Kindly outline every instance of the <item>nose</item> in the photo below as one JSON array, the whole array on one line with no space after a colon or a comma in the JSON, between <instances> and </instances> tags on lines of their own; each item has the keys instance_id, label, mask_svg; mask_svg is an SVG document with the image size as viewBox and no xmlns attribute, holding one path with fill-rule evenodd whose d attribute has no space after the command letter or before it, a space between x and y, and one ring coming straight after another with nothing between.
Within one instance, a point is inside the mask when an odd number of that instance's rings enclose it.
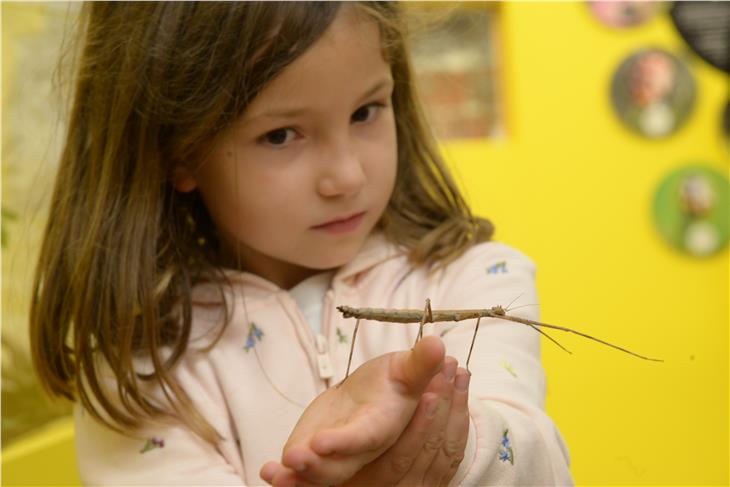
<instances>
[{"instance_id":1,"label":"nose","mask_svg":"<svg viewBox=\"0 0 730 487\"><path fill-rule=\"evenodd\" d=\"M321 170L318 181L317 187L319 194L325 197L346 197L358 194L366 183L366 175L364 169L364 163L356 145L346 134L335 139L331 139L322 153Z\"/></svg>"}]
</instances>

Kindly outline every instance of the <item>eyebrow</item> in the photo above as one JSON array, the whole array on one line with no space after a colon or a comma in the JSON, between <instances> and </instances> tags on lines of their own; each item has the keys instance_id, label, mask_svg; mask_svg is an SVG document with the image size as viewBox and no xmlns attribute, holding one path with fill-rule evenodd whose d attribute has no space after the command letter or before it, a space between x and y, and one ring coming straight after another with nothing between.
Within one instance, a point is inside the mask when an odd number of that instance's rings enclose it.
<instances>
[{"instance_id":1,"label":"eyebrow","mask_svg":"<svg viewBox=\"0 0 730 487\"><path fill-rule=\"evenodd\" d=\"M291 109L276 109L260 113L249 117L249 120L261 118L280 118L295 117L307 112L308 108L295 108ZM363 100L371 96L379 91L384 87L392 83L392 78L385 78L379 81L364 93L359 100Z\"/></svg>"}]
</instances>

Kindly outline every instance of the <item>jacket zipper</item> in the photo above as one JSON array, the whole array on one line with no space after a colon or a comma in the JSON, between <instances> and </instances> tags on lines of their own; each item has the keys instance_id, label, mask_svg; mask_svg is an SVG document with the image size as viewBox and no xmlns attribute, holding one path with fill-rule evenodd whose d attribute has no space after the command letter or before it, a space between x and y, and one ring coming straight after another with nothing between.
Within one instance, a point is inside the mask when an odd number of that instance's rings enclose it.
<instances>
[{"instance_id":1,"label":"jacket zipper","mask_svg":"<svg viewBox=\"0 0 730 487\"><path fill-rule=\"evenodd\" d=\"M320 376L329 388L330 379L334 376L334 369L332 363L331 355L329 349L329 340L331 324L331 307L334 291L330 289L326 291L323 302L322 322L320 328L320 332L316 337L317 355L317 360Z\"/></svg>"},{"instance_id":2,"label":"jacket zipper","mask_svg":"<svg viewBox=\"0 0 730 487\"><path fill-rule=\"evenodd\" d=\"M328 352L327 341L326 337L321 334L317 334L316 337L317 361L319 375L321 379L328 381L334 375L330 356Z\"/></svg>"}]
</instances>

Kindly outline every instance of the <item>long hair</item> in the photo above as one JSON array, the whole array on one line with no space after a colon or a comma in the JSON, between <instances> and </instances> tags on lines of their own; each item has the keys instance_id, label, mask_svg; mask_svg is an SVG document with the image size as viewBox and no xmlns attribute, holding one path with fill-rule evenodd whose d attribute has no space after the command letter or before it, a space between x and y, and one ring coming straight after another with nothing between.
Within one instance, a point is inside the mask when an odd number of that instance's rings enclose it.
<instances>
[{"instance_id":1,"label":"long hair","mask_svg":"<svg viewBox=\"0 0 730 487\"><path fill-rule=\"evenodd\" d=\"M217 264L215 230L198 192L183 194L173 190L169 177L174 165L204 159L210 144L240 116L262 88L321 37L342 6L337 3L271 2L94 2L83 6L80 33L83 47L78 64L67 133L36 274L30 324L33 361L42 384L52 394L78 400L95 418L120 431L134 429L146 418L176 418L208 441L217 442L218 434L198 412L171 370L187 349L191 331L192 289L199 282L216 282L223 297L224 274ZM390 2L351 4L380 27L383 55L391 67L395 85L392 98L398 141L398 164L395 190L379 223L387 238L407 248L412 265L436 269L446 265L475 243L489 239L494 229L488 221L473 216L446 170L417 102L407 48L405 24L398 5ZM150 382L164 392L165 401L154 400L144 393ZM142 355L153 368L147 374L134 369L134 359ZM114 378L113 388L101 377L100 358Z\"/></svg>"}]
</instances>

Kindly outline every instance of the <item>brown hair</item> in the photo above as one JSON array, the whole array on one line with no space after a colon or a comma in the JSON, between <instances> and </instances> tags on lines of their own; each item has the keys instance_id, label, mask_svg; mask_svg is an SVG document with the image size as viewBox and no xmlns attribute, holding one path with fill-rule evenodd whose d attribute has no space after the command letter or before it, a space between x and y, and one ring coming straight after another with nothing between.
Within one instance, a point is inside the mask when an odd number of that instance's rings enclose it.
<instances>
[{"instance_id":1,"label":"brown hair","mask_svg":"<svg viewBox=\"0 0 730 487\"><path fill-rule=\"evenodd\" d=\"M200 281L216 281L223 296L223 274L216 264L214 227L198 194L176 193L167 179L175 164L202 159L212 140L232 124L262 88L323 34L341 7L337 3L269 2L140 2L96 2L82 6L83 49L77 69L68 130L35 279L30 319L33 360L42 384L53 394L78 399L93 416L120 430L139 426L143 418L177 417L205 439L215 442L218 437L170 372L187 348L192 317L191 288ZM472 216L436 151L413 88L403 20L396 3L378 2L356 5L380 26L384 55L391 65L395 86L392 98L398 137L398 166L395 190L379 223L388 239L409 248L412 265L425 265L433 270L448 264L475 243L489 239L493 230L488 221ZM142 391L148 380L165 392L166 404L155 402ZM142 355L149 359L154 371L145 375L134 369L133 358ZM116 386L109 390L100 376L99 357L113 374ZM167 345L172 352L163 356L160 346ZM198 245L200 239L208 239L212 245Z\"/></svg>"}]
</instances>

